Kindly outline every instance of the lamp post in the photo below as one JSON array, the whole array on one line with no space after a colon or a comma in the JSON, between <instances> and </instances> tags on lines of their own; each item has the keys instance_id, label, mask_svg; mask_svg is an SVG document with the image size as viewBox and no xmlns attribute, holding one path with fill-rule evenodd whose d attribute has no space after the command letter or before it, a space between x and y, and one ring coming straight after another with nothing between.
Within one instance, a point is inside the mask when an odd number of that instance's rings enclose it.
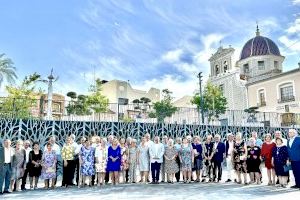
<instances>
[{"instance_id":1,"label":"lamp post","mask_svg":"<svg viewBox=\"0 0 300 200\"><path fill-rule=\"evenodd\" d=\"M199 80L199 90L200 100L199 113L200 116L200 112L201 114L201 123L204 124L204 115L203 106L203 102L202 87L202 79L203 75L202 77L202 72L199 72L198 76L197 76ZM199 116L199 121L200 121L200 117Z\"/></svg>"},{"instance_id":2,"label":"lamp post","mask_svg":"<svg viewBox=\"0 0 300 200\"><path fill-rule=\"evenodd\" d=\"M53 75L53 67L51 70L51 74L46 78L48 79L40 79L39 81L43 82L48 84L48 92L47 97L48 101L47 106L47 110L46 119L51 120L52 118L52 106L53 90L53 82L57 81L58 77L55 78Z\"/></svg>"}]
</instances>

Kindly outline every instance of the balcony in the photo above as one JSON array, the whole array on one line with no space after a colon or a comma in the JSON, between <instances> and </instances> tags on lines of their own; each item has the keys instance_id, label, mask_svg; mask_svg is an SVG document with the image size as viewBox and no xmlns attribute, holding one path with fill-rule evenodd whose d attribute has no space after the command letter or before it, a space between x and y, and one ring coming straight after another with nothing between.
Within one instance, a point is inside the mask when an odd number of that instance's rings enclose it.
<instances>
[{"instance_id":1,"label":"balcony","mask_svg":"<svg viewBox=\"0 0 300 200\"><path fill-rule=\"evenodd\" d=\"M295 96L288 96L286 97L280 97L282 98L278 99L278 103L282 103L291 102L295 101Z\"/></svg>"},{"instance_id":2,"label":"balcony","mask_svg":"<svg viewBox=\"0 0 300 200\"><path fill-rule=\"evenodd\" d=\"M262 107L266 106L266 101L262 101L257 104L258 107Z\"/></svg>"}]
</instances>

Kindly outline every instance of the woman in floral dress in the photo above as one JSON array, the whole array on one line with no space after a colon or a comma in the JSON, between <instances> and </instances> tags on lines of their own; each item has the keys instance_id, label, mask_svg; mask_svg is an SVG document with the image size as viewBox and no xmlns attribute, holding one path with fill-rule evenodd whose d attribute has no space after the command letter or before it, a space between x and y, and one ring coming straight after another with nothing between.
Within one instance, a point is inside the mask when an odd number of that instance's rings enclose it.
<instances>
[{"instance_id":1,"label":"woman in floral dress","mask_svg":"<svg viewBox=\"0 0 300 200\"><path fill-rule=\"evenodd\" d=\"M120 140L121 156L122 154L121 166L120 177L122 177L122 180L124 184L126 181L126 172L129 168L128 159L128 147L127 147L125 138L121 138Z\"/></svg>"},{"instance_id":2,"label":"woman in floral dress","mask_svg":"<svg viewBox=\"0 0 300 200\"><path fill-rule=\"evenodd\" d=\"M136 139L133 139L130 148L128 150L128 155L129 171L129 182L132 183L136 183L137 179L136 170L137 170L138 156L138 149L136 145L137 143Z\"/></svg>"},{"instance_id":3,"label":"woman in floral dress","mask_svg":"<svg viewBox=\"0 0 300 200\"><path fill-rule=\"evenodd\" d=\"M247 184L247 166L246 162L247 158L247 147L245 143L242 139L242 134L237 132L235 141L232 156L233 154L233 159L234 169L236 173L238 178L237 183L241 184L241 174L243 174L244 180L244 184Z\"/></svg>"},{"instance_id":4,"label":"woman in floral dress","mask_svg":"<svg viewBox=\"0 0 300 200\"><path fill-rule=\"evenodd\" d=\"M141 182L146 182L148 179L149 174L150 162L149 146L148 146L146 141L147 141L145 137L143 137L142 140L141 145L139 147L138 155L140 176L141 176Z\"/></svg>"},{"instance_id":5,"label":"woman in floral dress","mask_svg":"<svg viewBox=\"0 0 300 200\"><path fill-rule=\"evenodd\" d=\"M19 191L20 191L19 187L20 183L20 180L23 176L25 171L26 161L26 155L25 150L21 147L23 146L23 142L22 140L18 140L16 144L15 153L12 158L12 166L11 185L11 189L13 189L14 184L16 184L16 190ZM12 191L14 190L10 190Z\"/></svg>"},{"instance_id":6,"label":"woman in floral dress","mask_svg":"<svg viewBox=\"0 0 300 200\"><path fill-rule=\"evenodd\" d=\"M102 138L100 144L96 149L95 152L95 157L96 161L95 168L97 173L98 181L98 186L106 184L105 183L106 168L107 162L107 150L106 143Z\"/></svg>"},{"instance_id":7,"label":"woman in floral dress","mask_svg":"<svg viewBox=\"0 0 300 200\"><path fill-rule=\"evenodd\" d=\"M46 147L47 147L46 151L44 151L41 162L42 164L42 169L41 178L44 179L45 184L45 188L48 188L50 184L50 179L51 181L51 186L52 190L55 186L56 178L56 170L57 158L56 153L53 149L52 151L52 144L50 143L48 143Z\"/></svg>"},{"instance_id":8,"label":"woman in floral dress","mask_svg":"<svg viewBox=\"0 0 300 200\"><path fill-rule=\"evenodd\" d=\"M82 179L81 179L83 183L82 185L84 186L85 181L86 183L86 177L88 180L89 186L91 186L91 179L94 174L95 176L95 170L94 166L95 160L95 148L91 146L91 144L89 140L86 140L85 144L81 149L79 154L80 166L81 173Z\"/></svg>"},{"instance_id":9,"label":"woman in floral dress","mask_svg":"<svg viewBox=\"0 0 300 200\"><path fill-rule=\"evenodd\" d=\"M180 158L182 173L183 173L184 183L189 183L191 182L192 168L194 158L192 145L190 144L186 138L184 138L182 142L182 146L179 154Z\"/></svg>"},{"instance_id":10,"label":"woman in floral dress","mask_svg":"<svg viewBox=\"0 0 300 200\"><path fill-rule=\"evenodd\" d=\"M171 139L169 139L165 151L164 155L165 161L164 166L165 164L165 171L167 175L167 182L169 183L173 183L173 179L175 174L176 173L180 170L179 169L177 162L176 163L177 152L174 146L174 141Z\"/></svg>"}]
</instances>

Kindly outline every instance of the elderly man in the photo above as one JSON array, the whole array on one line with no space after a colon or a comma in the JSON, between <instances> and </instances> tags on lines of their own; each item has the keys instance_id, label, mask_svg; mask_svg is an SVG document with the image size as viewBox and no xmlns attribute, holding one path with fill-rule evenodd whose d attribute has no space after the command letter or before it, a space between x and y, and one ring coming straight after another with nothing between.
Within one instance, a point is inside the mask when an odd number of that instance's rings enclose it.
<instances>
[{"instance_id":1,"label":"elderly man","mask_svg":"<svg viewBox=\"0 0 300 200\"><path fill-rule=\"evenodd\" d=\"M158 136L157 135L154 139L154 142L149 148L150 159L152 176L152 183L150 184L158 184L160 171L161 164L163 163L163 157L165 150L164 144L160 143L160 140Z\"/></svg>"},{"instance_id":2,"label":"elderly man","mask_svg":"<svg viewBox=\"0 0 300 200\"><path fill-rule=\"evenodd\" d=\"M232 156L233 156L232 154L234 147L234 137L232 133L228 133L227 135L227 139L225 143L226 162L227 179L226 182L231 182L232 180L232 176L231 176L233 171Z\"/></svg>"},{"instance_id":3,"label":"elderly man","mask_svg":"<svg viewBox=\"0 0 300 200\"><path fill-rule=\"evenodd\" d=\"M294 129L289 129L289 134L288 132L289 137L288 142L288 152L292 168L295 179L295 181L296 185L291 187L294 188L300 189L300 138L298 135L296 130Z\"/></svg>"},{"instance_id":4,"label":"elderly man","mask_svg":"<svg viewBox=\"0 0 300 200\"><path fill-rule=\"evenodd\" d=\"M5 193L11 193L9 190L10 181L11 177L12 170L11 165L13 159L14 153L14 151L12 147L11 146L11 141L8 139L7 138L4 142L4 146L2 156L0 156L3 161L1 162L3 166L1 172L2 170L2 174L0 178L0 192L1 194ZM5 180L5 184L3 193L2 192L3 184ZM4 156L3 154L4 152Z\"/></svg>"},{"instance_id":5,"label":"elderly man","mask_svg":"<svg viewBox=\"0 0 300 200\"><path fill-rule=\"evenodd\" d=\"M4 173L3 175L4 169L4 152L3 141L4 140L0 139L0 187L1 185L0 190L0 195L4 194L3 193L2 191L3 185Z\"/></svg>"},{"instance_id":6,"label":"elderly man","mask_svg":"<svg viewBox=\"0 0 300 200\"><path fill-rule=\"evenodd\" d=\"M274 139L272 140L275 144L277 142L275 142L277 138L281 138L283 142L283 145L287 146L287 139L283 138L282 135L281 131L275 131L274 134Z\"/></svg>"},{"instance_id":7,"label":"elderly man","mask_svg":"<svg viewBox=\"0 0 300 200\"><path fill-rule=\"evenodd\" d=\"M216 134L214 138L213 154L212 160L213 164L213 181L219 182L220 180L221 182L222 174L222 164L223 160L225 157L225 144L221 142L221 136L218 134Z\"/></svg>"},{"instance_id":8,"label":"elderly man","mask_svg":"<svg viewBox=\"0 0 300 200\"><path fill-rule=\"evenodd\" d=\"M24 174L22 178L21 190L26 190L25 185L26 185L26 181L29 171L29 164L30 166L29 159L29 154L32 150L30 146L31 144L29 140L26 140L24 143L24 148L26 155L26 160L25 158L26 164L26 166Z\"/></svg>"},{"instance_id":9,"label":"elderly man","mask_svg":"<svg viewBox=\"0 0 300 200\"><path fill-rule=\"evenodd\" d=\"M259 147L260 148L262 148L263 142L259 137L258 139L258 133L255 131L254 131L251 133L252 137L253 138L254 138L256 142L255 145Z\"/></svg>"}]
</instances>

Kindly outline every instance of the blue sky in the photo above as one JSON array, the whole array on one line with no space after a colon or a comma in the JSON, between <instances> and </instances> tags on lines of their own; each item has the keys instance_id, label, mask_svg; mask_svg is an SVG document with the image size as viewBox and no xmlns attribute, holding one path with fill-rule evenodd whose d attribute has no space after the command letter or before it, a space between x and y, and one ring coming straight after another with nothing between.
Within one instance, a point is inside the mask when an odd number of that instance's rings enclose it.
<instances>
[{"instance_id":1,"label":"blue sky","mask_svg":"<svg viewBox=\"0 0 300 200\"><path fill-rule=\"evenodd\" d=\"M300 25L300 0L200 0L83 0L50 0L46 1L34 0L23 1L12 0L0 2L0 22L1 26L0 37L0 53L4 53L14 61L18 76L21 80L26 75L37 72L45 78L53 66L55 74L59 74L59 79L55 86L55 92L66 94L69 90L81 93L86 93L89 85L93 82L94 70L97 77L107 80L118 79L130 82L133 87L146 90L152 87L167 88L174 92L175 97L190 95L198 88L196 74L202 70L208 77L209 67L208 57L219 47L221 40L224 47L231 45L236 49L236 59L238 59L243 44L255 34L256 21L258 21L262 35L270 38L278 44L282 55L286 56L284 67L285 71L298 67L300 51Z\"/></svg>"}]
</instances>

